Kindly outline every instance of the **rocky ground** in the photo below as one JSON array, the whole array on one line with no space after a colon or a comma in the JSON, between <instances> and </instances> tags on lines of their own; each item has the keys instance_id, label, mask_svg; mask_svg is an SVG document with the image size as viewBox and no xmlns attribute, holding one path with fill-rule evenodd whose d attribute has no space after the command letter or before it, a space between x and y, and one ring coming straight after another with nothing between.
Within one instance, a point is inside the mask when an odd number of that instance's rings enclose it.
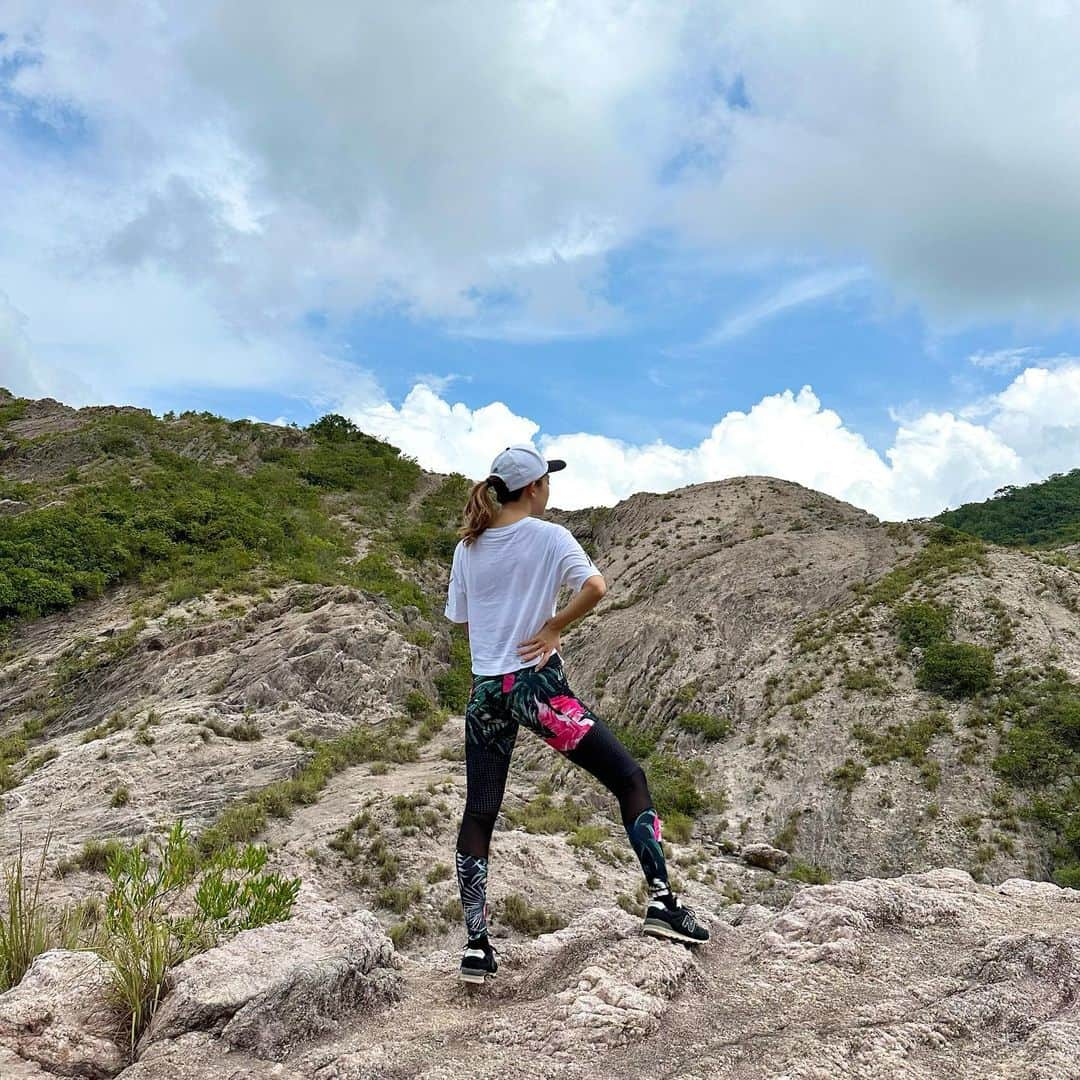
<instances>
[{"instance_id":1,"label":"rocky ground","mask_svg":"<svg viewBox=\"0 0 1080 1080\"><path fill-rule=\"evenodd\" d=\"M13 1080L53 1075L183 1080L271 1077L310 1080L645 1077L828 1080L895 1077L1066 1080L1080 1076L1080 892L1022 880L986 887L962 871L945 870L803 888L779 913L755 904L700 908L713 933L711 943L695 950L642 936L638 917L601 905L581 911L564 929L535 939L501 944L499 973L480 989L455 982L456 949L397 955L367 911L347 912L306 888L291 922L252 930L174 970L167 997L130 1066L103 996L101 962L82 953L44 953L20 986L0 998L0 1069Z\"/></svg>"}]
</instances>

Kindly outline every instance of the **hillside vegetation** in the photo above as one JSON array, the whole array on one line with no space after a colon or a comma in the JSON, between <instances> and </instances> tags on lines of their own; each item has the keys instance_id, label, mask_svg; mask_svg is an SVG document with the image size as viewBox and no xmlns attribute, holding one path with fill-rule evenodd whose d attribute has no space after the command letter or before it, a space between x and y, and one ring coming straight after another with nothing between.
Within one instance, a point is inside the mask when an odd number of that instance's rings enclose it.
<instances>
[{"instance_id":1,"label":"hillside vegetation","mask_svg":"<svg viewBox=\"0 0 1080 1080\"><path fill-rule=\"evenodd\" d=\"M1080 467L1067 472L1054 474L1044 481L1024 486L1009 485L998 490L992 498L982 502L965 504L953 510L944 511L934 519L940 522L998 544L1012 546L1053 547L1080 542Z\"/></svg>"},{"instance_id":2,"label":"hillside vegetation","mask_svg":"<svg viewBox=\"0 0 1080 1080\"><path fill-rule=\"evenodd\" d=\"M393 569L394 557L416 559L453 550L453 528L466 481L453 475L424 499L417 519L404 524L401 511L416 489L422 473L416 462L337 415L327 416L303 430L226 420L208 413L155 416L143 410L102 410L88 422L24 437L12 432L32 404L4 393L0 400L0 424L9 479L0 480L0 498L25 505L22 512L0 517L0 620L32 618L70 606L125 581L160 587L165 602L173 602L217 588L251 592L287 581L324 584L343 583L384 594L395 602L427 607L422 592ZM352 559L357 531L372 533L372 546L361 559ZM10 466L21 466L28 479L11 479Z\"/></svg>"}]
</instances>

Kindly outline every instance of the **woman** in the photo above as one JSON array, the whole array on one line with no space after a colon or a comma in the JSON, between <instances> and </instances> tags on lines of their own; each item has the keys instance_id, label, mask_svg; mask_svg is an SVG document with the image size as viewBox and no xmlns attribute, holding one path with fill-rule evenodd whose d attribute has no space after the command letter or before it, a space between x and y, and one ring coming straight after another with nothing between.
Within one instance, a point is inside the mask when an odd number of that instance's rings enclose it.
<instances>
[{"instance_id":1,"label":"woman","mask_svg":"<svg viewBox=\"0 0 1080 1080\"><path fill-rule=\"evenodd\" d=\"M690 943L705 942L710 935L670 890L661 842L661 823L652 803L644 772L601 719L575 697L566 680L559 651L561 631L593 608L607 590L603 577L570 532L562 526L542 519L549 498L549 473L566 467L562 460L547 461L529 444L514 444L495 457L489 477L472 488L454 552L445 614L451 621L464 624L471 648L472 694L465 713L467 800L457 842L456 867L468 937L459 969L462 980L482 983L497 967L487 933L486 879L490 840L504 792L510 760L519 725L523 725L603 783L618 799L623 825L645 875L650 895L644 921L644 932ZM556 615L556 598L564 584L576 590L574 598Z\"/></svg>"}]
</instances>

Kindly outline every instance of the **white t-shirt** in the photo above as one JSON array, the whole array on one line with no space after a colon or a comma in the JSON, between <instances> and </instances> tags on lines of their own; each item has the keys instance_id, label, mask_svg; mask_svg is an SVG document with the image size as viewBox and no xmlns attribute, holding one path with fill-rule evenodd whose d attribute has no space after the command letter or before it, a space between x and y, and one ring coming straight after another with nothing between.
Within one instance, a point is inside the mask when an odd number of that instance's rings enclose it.
<instances>
[{"instance_id":1,"label":"white t-shirt","mask_svg":"<svg viewBox=\"0 0 1080 1080\"><path fill-rule=\"evenodd\" d=\"M586 580L600 572L569 530L559 524L529 515L508 525L486 529L469 547L460 540L454 551L445 614L452 622L468 623L473 673L483 675L501 674L538 664L539 659L526 663L517 650L519 644L533 637L548 618L555 614L559 590L567 585L577 592Z\"/></svg>"}]
</instances>

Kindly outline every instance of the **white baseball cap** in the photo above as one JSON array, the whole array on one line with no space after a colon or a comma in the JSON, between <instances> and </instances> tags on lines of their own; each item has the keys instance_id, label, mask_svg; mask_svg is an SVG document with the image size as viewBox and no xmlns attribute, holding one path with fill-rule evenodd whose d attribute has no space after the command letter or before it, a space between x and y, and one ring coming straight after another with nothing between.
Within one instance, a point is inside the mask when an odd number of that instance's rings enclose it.
<instances>
[{"instance_id":1,"label":"white baseball cap","mask_svg":"<svg viewBox=\"0 0 1080 1080\"><path fill-rule=\"evenodd\" d=\"M546 460L529 442L509 446L494 458L489 475L501 479L510 491L515 491L551 472L566 468L566 462L558 459Z\"/></svg>"}]
</instances>

